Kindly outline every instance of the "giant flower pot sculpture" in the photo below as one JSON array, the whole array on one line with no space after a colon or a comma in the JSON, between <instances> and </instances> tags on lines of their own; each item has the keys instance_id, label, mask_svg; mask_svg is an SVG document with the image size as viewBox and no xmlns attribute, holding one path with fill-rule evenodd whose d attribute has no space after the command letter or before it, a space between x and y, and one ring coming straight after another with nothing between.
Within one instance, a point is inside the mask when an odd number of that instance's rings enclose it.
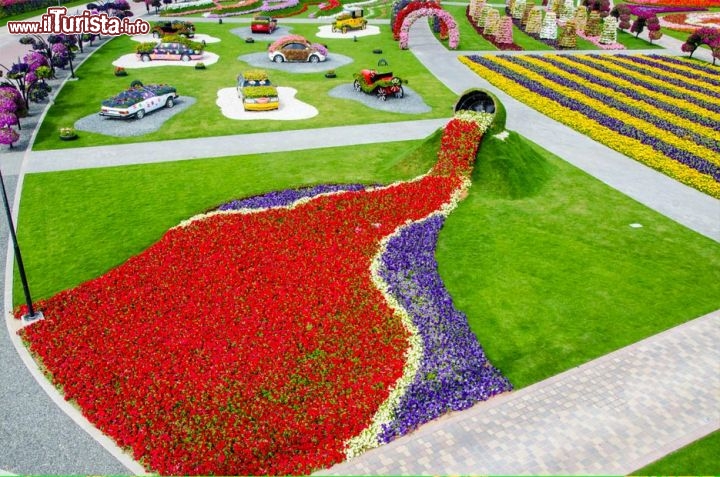
<instances>
[{"instance_id":1,"label":"giant flower pot sculpture","mask_svg":"<svg viewBox=\"0 0 720 477\"><path fill-rule=\"evenodd\" d=\"M150 471L166 474L304 474L330 465L408 431L447 410L462 408L510 388L508 382L488 363L462 315L454 309L434 270L433 245L443 218L465 193L480 139L489 122L488 115L465 112L452 119L445 128L437 163L428 173L414 180L380 187L344 186L285 191L233 202L179 224L148 249L100 277L37 304L47 318L22 330L23 337L67 399L76 403L91 422L125 448Z\"/></svg>"}]
</instances>

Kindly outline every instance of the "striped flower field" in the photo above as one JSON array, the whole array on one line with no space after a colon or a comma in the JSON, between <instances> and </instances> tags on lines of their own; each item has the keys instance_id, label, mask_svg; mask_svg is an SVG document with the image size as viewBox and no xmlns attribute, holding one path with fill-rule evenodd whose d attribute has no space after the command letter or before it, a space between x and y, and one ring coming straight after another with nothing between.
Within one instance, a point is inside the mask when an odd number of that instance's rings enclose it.
<instances>
[{"instance_id":1,"label":"striped flower field","mask_svg":"<svg viewBox=\"0 0 720 477\"><path fill-rule=\"evenodd\" d=\"M630 157L716 198L720 198L720 79L717 68L705 67L685 60L654 55L566 55L480 56L475 55L461 58L472 70L507 93L549 116Z\"/></svg>"}]
</instances>

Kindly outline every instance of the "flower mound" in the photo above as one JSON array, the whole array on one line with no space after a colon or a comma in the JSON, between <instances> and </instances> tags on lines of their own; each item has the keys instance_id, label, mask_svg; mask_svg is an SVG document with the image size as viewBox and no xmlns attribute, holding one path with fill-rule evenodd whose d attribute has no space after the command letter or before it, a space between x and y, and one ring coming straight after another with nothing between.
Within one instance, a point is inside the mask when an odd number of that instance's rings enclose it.
<instances>
[{"instance_id":1,"label":"flower mound","mask_svg":"<svg viewBox=\"0 0 720 477\"><path fill-rule=\"evenodd\" d=\"M428 269L418 270L418 284L426 284L407 312L403 307L410 298L407 277L392 275L407 268L402 263L413 254L401 246L412 236L401 233L408 225L451 210L467 186L480 139L489 120L461 114L446 126L436 167L418 179L384 187L322 186L236 201L189 220L168 231L156 244L104 275L37 304L47 318L20 331L68 400L74 400L88 419L136 457L149 470L167 474L300 474L326 467L428 420L447 409L459 408L508 388L506 382L487 364L477 344L457 322L461 319ZM487 390L463 392L463 375ZM433 330L433 322L448 320L447 336ZM431 236L424 241L422 262L428 265ZM449 387L428 400L430 391L447 382ZM454 372L469 363L481 370ZM417 400L422 401L420 413L412 409ZM392 250L386 261L380 259L387 248ZM438 347L443 335L452 340Z\"/></svg>"}]
</instances>

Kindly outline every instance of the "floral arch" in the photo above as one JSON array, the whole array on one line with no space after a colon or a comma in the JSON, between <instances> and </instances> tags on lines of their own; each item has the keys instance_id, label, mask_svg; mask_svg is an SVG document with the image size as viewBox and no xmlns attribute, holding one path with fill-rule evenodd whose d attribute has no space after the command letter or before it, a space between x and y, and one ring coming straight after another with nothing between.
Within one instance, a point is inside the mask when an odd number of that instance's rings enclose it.
<instances>
[{"instance_id":1,"label":"floral arch","mask_svg":"<svg viewBox=\"0 0 720 477\"><path fill-rule=\"evenodd\" d=\"M457 24L451 14L444 10L435 8L421 8L410 13L405 18L400 29L400 49L408 49L408 44L409 30L413 23L418 19L424 17L437 17L447 26L449 35L449 49L457 49L459 42L459 32Z\"/></svg>"}]
</instances>

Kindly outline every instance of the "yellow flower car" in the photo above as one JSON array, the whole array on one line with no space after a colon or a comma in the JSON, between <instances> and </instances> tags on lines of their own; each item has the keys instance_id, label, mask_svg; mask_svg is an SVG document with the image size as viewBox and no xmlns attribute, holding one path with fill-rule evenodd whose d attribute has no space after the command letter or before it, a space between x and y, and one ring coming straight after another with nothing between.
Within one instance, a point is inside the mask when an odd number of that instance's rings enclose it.
<instances>
[{"instance_id":1,"label":"yellow flower car","mask_svg":"<svg viewBox=\"0 0 720 477\"><path fill-rule=\"evenodd\" d=\"M237 87L238 97L242 100L245 111L265 111L278 109L280 104L277 89L271 82L264 70L249 70L237 76Z\"/></svg>"}]
</instances>

